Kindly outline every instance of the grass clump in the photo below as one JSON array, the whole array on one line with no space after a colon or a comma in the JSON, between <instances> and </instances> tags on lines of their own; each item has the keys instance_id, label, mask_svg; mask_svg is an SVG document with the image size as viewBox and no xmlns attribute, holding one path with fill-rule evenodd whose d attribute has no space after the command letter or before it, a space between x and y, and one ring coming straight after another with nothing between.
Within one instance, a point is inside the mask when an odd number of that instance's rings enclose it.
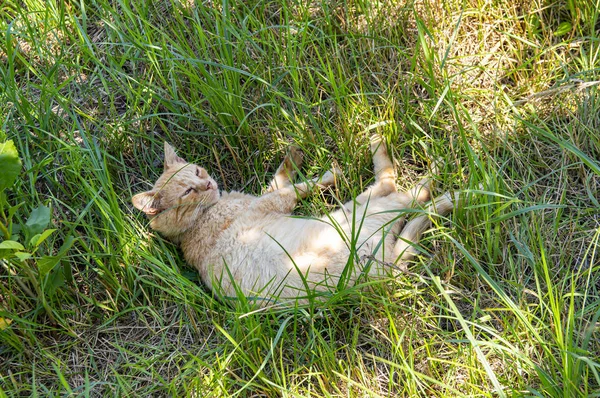
<instances>
[{"instance_id":1,"label":"grass clump","mask_svg":"<svg viewBox=\"0 0 600 398\"><path fill-rule=\"evenodd\" d=\"M597 1L540 2L420 1L254 1L194 2L185 0L60 2L7 0L0 7L0 147L11 141L23 167L0 194L0 219L3 229L0 256L0 392L7 396L42 395L353 396L596 396L600 394L599 298L600 176L600 45ZM335 160L345 172L335 196L347 200L372 180L367 136L376 129L383 133L399 163L400 187L411 186L433 157L444 164L435 181L439 191L460 189L469 199L427 236L410 273L385 283L346 291L317 306L259 311L242 302L223 303L211 297L171 244L154 235L128 202L132 194L146 189L160 172L162 141L171 142L189 159L205 166L224 188L259 194L291 142L305 150L306 174L319 174ZM298 212L307 215L323 208L322 197L303 202ZM36 231L25 232L32 215L42 218Z\"/></svg>"}]
</instances>

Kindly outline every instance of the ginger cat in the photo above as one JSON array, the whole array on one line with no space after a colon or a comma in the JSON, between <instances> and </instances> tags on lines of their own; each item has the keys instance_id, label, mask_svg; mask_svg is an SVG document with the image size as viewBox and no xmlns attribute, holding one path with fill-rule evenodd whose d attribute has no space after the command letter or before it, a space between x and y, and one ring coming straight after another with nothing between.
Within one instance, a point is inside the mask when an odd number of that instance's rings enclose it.
<instances>
[{"instance_id":1,"label":"ginger cat","mask_svg":"<svg viewBox=\"0 0 600 398\"><path fill-rule=\"evenodd\" d=\"M290 216L299 198L304 198L312 192L334 184L339 170L330 170L320 178L296 184L292 182L303 156L297 149L292 149L279 167L265 194L259 197L237 192L220 192L217 184L202 167L187 162L176 154L173 148L165 142L164 171L150 191L137 194L132 199L134 206L148 215L151 228L180 246L187 262L198 269L202 280L210 289L233 298L240 292L250 299L257 299L260 306L275 300L300 299L310 294L335 289L341 277L351 285L363 271L373 275L389 274L394 263L397 269L406 269L406 263L417 253L412 245L430 225L429 215L425 214L414 218L403 226L404 216L401 210L414 207L429 199L429 179L424 179L408 192L398 192L395 183L396 174L384 144L378 135L371 139L375 178L374 184L340 209L319 218L305 218ZM437 198L427 211L445 215L452 211L454 196L447 193ZM357 257L350 259L350 242L354 239ZM369 269L363 269L366 258L375 259L367 262Z\"/></svg>"}]
</instances>

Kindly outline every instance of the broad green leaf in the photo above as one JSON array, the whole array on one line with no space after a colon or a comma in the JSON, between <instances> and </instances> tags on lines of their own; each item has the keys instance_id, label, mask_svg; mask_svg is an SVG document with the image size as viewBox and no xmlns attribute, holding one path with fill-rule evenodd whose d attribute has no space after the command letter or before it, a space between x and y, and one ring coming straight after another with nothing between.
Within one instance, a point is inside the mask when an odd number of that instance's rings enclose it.
<instances>
[{"instance_id":1,"label":"broad green leaf","mask_svg":"<svg viewBox=\"0 0 600 398\"><path fill-rule=\"evenodd\" d=\"M56 256L45 256L41 258L37 261L38 269L41 278L45 277L60 261L73 244L75 239L71 236L68 236Z\"/></svg>"},{"instance_id":2,"label":"broad green leaf","mask_svg":"<svg viewBox=\"0 0 600 398\"><path fill-rule=\"evenodd\" d=\"M29 218L26 223L26 227L28 232L30 237L38 234L41 234L48 225L50 221L50 208L43 205L41 205L33 210Z\"/></svg>"},{"instance_id":3,"label":"broad green leaf","mask_svg":"<svg viewBox=\"0 0 600 398\"><path fill-rule=\"evenodd\" d=\"M37 264L39 273L41 278L45 277L58 263L60 260L60 258L56 256L45 256L37 260Z\"/></svg>"},{"instance_id":4,"label":"broad green leaf","mask_svg":"<svg viewBox=\"0 0 600 398\"><path fill-rule=\"evenodd\" d=\"M18 156L18 153L12 140L9 140L3 143L0 143L0 170L3 170L0 174L0 192L8 188L12 187L21 169L21 162Z\"/></svg>"},{"instance_id":5,"label":"broad green leaf","mask_svg":"<svg viewBox=\"0 0 600 398\"><path fill-rule=\"evenodd\" d=\"M19 250L23 250L25 249L22 244L18 242L10 240L5 240L1 242L0 243L0 249L8 249Z\"/></svg>"}]
</instances>

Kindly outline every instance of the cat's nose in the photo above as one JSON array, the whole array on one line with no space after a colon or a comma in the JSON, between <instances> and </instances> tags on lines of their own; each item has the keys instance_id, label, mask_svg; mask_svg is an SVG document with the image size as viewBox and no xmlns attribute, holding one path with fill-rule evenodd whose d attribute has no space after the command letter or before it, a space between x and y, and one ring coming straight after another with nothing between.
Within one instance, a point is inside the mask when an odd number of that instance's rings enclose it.
<instances>
[{"instance_id":1,"label":"cat's nose","mask_svg":"<svg viewBox=\"0 0 600 398\"><path fill-rule=\"evenodd\" d=\"M205 186L205 190L209 190L213 188L213 183L212 185L210 181L207 181Z\"/></svg>"}]
</instances>

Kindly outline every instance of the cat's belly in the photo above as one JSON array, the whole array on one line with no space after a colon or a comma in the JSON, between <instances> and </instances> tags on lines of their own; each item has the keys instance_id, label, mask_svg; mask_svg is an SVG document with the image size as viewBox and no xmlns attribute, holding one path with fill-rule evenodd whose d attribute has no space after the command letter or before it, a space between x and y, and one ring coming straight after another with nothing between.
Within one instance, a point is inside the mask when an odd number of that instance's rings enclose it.
<instances>
[{"instance_id":1,"label":"cat's belly","mask_svg":"<svg viewBox=\"0 0 600 398\"><path fill-rule=\"evenodd\" d=\"M330 225L317 220L297 218L286 216L271 216L263 218L260 222L237 222L220 236L206 261L213 286L215 280L219 280L220 286L231 294L235 291L230 285L231 277L244 293L252 292L271 291L271 287L286 285L295 286L299 288L303 286L303 279L313 283L319 283L325 275L338 275L345 264L348 257L347 247L339 232Z\"/></svg>"}]
</instances>

